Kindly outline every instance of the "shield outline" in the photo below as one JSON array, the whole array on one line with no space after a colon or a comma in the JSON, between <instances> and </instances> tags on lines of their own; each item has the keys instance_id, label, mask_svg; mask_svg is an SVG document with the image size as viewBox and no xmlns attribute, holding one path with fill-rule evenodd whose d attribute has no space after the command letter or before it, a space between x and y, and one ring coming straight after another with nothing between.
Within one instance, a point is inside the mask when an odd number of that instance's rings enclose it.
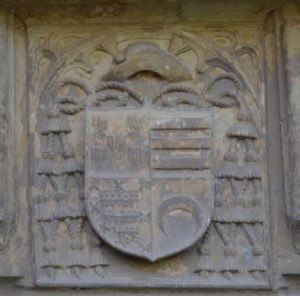
<instances>
[{"instance_id":1,"label":"shield outline","mask_svg":"<svg viewBox=\"0 0 300 296\"><path fill-rule=\"evenodd\" d=\"M172 251L167 252L159 254L152 254L154 253L146 254L141 252L137 254L136 250L132 251L121 246L110 240L103 232L95 220L91 211L91 205L89 204L88 191L88 185L85 186L85 194L86 208L89 220L91 224L96 232L107 244L121 252L132 256L148 260L149 261L154 262L163 258L171 256L177 254L190 247L200 240L208 228L211 222L213 216L214 210L214 180L210 169L210 199L208 209L210 209L206 213L201 227L194 239L187 244L183 246ZM96 112L100 114L110 112L116 112L120 113L129 111L138 112L138 110L145 110L149 113L151 113L151 109L145 106L142 108L125 108L107 109L93 108L86 108L86 123L85 162L85 184L87 184L87 171L87 160L89 156L87 139L89 124L88 125L89 112ZM208 107L205 111L201 110L193 111L192 114L197 114L198 116L201 114L209 114L211 122L211 140L213 137L212 133L213 131L213 121L214 121L212 109ZM170 118L169 111L157 112L164 115ZM186 110L185 112L175 111L173 112L177 115L181 113L182 114L187 115ZM198 201L195 201L195 206L196 204L200 208L201 206ZM152 216L152 222L153 220L153 215L151 212ZM151 180L151 173L149 176ZM151 170L150 166L148 170ZM149 147L151 145L148 143ZM212 147L211 152L212 154Z\"/></svg>"}]
</instances>

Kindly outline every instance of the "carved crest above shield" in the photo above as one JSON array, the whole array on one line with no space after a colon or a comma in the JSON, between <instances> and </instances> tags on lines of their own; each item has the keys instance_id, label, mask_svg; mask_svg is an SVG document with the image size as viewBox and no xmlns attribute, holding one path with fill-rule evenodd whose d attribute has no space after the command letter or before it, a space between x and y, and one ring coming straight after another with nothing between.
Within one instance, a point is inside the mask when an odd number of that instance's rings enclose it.
<instances>
[{"instance_id":1,"label":"carved crest above shield","mask_svg":"<svg viewBox=\"0 0 300 296\"><path fill-rule=\"evenodd\" d=\"M85 178L86 201L88 216L95 230L107 243L123 252L153 261L177 253L190 246L202 237L211 221L214 206L213 185L211 173L213 116L212 110L207 106L189 82L193 78L187 69L174 55L164 52L152 42L130 44L125 51L123 60L111 69L97 87L97 93L89 99L86 110L86 141Z\"/></svg>"}]
</instances>

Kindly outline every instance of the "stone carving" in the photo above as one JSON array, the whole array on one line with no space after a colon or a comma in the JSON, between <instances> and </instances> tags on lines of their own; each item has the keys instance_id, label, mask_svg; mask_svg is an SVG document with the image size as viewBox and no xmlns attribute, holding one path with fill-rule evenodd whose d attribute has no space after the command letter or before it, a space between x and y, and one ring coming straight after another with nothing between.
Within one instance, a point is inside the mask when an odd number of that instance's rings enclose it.
<instances>
[{"instance_id":1,"label":"stone carving","mask_svg":"<svg viewBox=\"0 0 300 296\"><path fill-rule=\"evenodd\" d=\"M217 171L217 175L218 179L216 187L216 193L217 203L219 207L216 211L216 217L223 215L222 219L226 219L224 216L231 217L228 219L244 219L249 221L262 220L264 215L261 205L262 200L261 183L261 173L257 163L258 159L258 154L256 145L256 141L258 137L258 133L250 121L240 121L230 128L227 134L230 142L230 146L224 156L224 161ZM246 211L243 211L242 216L234 218L234 217L242 213L241 212L236 209L241 206L246 208ZM222 200L225 196L227 189L228 195L226 200ZM226 207L226 210L221 208ZM246 214L247 211L250 213Z\"/></svg>"},{"instance_id":2,"label":"stone carving","mask_svg":"<svg viewBox=\"0 0 300 296\"><path fill-rule=\"evenodd\" d=\"M167 275L160 279L159 262L161 258L172 261L175 254L184 264L188 276L183 287L202 287L208 281L215 286L255 285L262 287L268 286L265 229L264 140L262 136L263 123L260 110L255 100L258 95L257 79L253 81L243 70L249 59L245 55L251 56L251 63L258 63L254 50L240 48L233 34L227 34L231 38L230 49L199 35L183 32L165 33L163 44L150 33L148 39L136 32L132 36L132 41L111 35L87 39L72 46L67 50L51 54L52 64L36 91L42 103L38 128L41 141L40 159L37 168L35 215L41 231L38 237L37 258L46 258L37 260L37 283L41 285L93 285L131 285L136 283L126 275L126 268L133 264L133 270L148 278L151 286L169 286L175 281ZM144 270L136 256L151 261L151 271ZM100 53L101 59L97 64L92 56ZM146 285L142 280L139 285Z\"/></svg>"},{"instance_id":3,"label":"stone carving","mask_svg":"<svg viewBox=\"0 0 300 296\"><path fill-rule=\"evenodd\" d=\"M121 251L153 261L178 252L188 247L202 236L208 226L212 216L213 208L212 186L210 172L212 115L210 110L204 111L199 109L201 100L196 91L178 82L192 78L188 71L175 56L165 53L154 43L132 43L124 50L124 60L111 69L104 77L108 82L97 88L96 96L87 103L86 120L86 193L88 216L97 233L107 242ZM149 86L145 81L143 87L135 85L130 78L144 71L163 77L167 84L162 86L158 85L155 91L149 91ZM94 122L105 122L103 134L95 137L96 132ZM191 106L200 111L182 111L177 107L183 104ZM167 114L167 110L161 111L156 107L170 108L172 115ZM198 177L203 170L204 176ZM127 86L131 81L132 87ZM163 66L160 60L164 60Z\"/></svg>"},{"instance_id":4,"label":"stone carving","mask_svg":"<svg viewBox=\"0 0 300 296\"><path fill-rule=\"evenodd\" d=\"M298 176L299 141L300 51L300 5L277 0L267 3L260 1L122 1L48 0L1 1L0 29L0 294L11 295L120 294L138 294L261 295L299 295L300 253L300 184ZM163 122L169 126L157 126Z\"/></svg>"},{"instance_id":5,"label":"stone carving","mask_svg":"<svg viewBox=\"0 0 300 296\"><path fill-rule=\"evenodd\" d=\"M70 125L65 116L59 109L57 103L49 111L40 123L39 132L43 136L42 147L42 154L43 158L40 162L37 170L38 174L36 215L40 225L43 236L43 249L45 253L41 267L45 270L45 274L51 279L55 279L58 270L64 267L69 269L76 277L80 277L81 269L86 268L88 264L84 259L83 245L82 238L85 213L83 202L84 195L83 192L84 188L83 175L83 167L76 161L73 146L68 142L67 134L71 132ZM69 234L70 242L71 256L62 258L57 254L58 234L58 229L61 223L65 224L66 230ZM77 195L78 201L76 209L73 207L70 200L72 185L77 189ZM65 103L60 96L57 101ZM96 260L91 265L96 266ZM54 203L55 207L48 206ZM102 257L100 250L99 256ZM66 113L70 113L69 109Z\"/></svg>"},{"instance_id":6,"label":"stone carving","mask_svg":"<svg viewBox=\"0 0 300 296\"><path fill-rule=\"evenodd\" d=\"M196 266L195 271L202 279L213 278L218 271L225 280L229 281L238 276L239 274L248 273L258 282L264 282L266 275L266 262L262 259L264 250L262 248L263 244L262 223L231 223L217 222L210 227L204 242L199 249L200 259ZM218 253L214 253L214 249L218 249ZM247 262L242 266L241 262ZM215 254L214 257L210 255Z\"/></svg>"}]
</instances>

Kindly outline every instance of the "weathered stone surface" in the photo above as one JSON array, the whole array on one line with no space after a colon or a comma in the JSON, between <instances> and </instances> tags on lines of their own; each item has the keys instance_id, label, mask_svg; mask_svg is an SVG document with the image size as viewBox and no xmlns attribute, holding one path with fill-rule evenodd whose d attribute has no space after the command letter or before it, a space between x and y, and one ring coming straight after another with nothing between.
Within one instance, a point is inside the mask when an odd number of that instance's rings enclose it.
<instances>
[{"instance_id":1,"label":"weathered stone surface","mask_svg":"<svg viewBox=\"0 0 300 296\"><path fill-rule=\"evenodd\" d=\"M299 5L277 1L162 1L118 1L114 2L54 1L28 1L1 1L0 28L0 184L0 295L67 295L74 292L73 288L92 288L96 290L77 292L83 295L106 294L161 294L161 288L166 289L164 296L175 291L183 295L299 295L300 253L298 118L299 114L300 20Z\"/></svg>"}]
</instances>

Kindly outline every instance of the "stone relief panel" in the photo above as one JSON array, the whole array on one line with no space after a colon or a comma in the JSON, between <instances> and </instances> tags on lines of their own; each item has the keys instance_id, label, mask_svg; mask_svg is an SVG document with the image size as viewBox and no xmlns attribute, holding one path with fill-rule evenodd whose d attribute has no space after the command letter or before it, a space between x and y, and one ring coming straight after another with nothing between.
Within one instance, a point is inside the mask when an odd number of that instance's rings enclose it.
<instances>
[{"instance_id":1,"label":"stone relief panel","mask_svg":"<svg viewBox=\"0 0 300 296\"><path fill-rule=\"evenodd\" d=\"M121 32L102 33L61 36L37 34L31 40L32 54L31 130L34 135L34 181L32 185L32 197L34 201L33 226L36 263L36 284L40 286L142 286L159 287L163 286L202 287L268 287L270 266L267 252L269 244L268 203L266 184L264 99L262 92L260 70L260 47L242 42L235 32L208 31L192 32L187 30L163 31L125 31Z\"/></svg>"}]
</instances>

